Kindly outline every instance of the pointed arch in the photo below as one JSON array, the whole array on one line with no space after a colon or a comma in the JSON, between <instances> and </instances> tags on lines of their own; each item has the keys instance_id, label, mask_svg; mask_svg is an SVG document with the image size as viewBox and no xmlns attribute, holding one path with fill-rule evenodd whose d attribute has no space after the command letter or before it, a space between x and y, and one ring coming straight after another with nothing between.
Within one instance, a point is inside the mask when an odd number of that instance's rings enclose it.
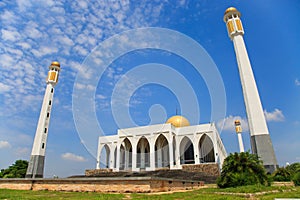
<instances>
[{"instance_id":1,"label":"pointed arch","mask_svg":"<svg viewBox=\"0 0 300 200\"><path fill-rule=\"evenodd\" d=\"M170 167L169 148L169 144L167 138L162 134L160 134L157 138L155 144L155 167L158 168L166 167Z\"/></svg>"},{"instance_id":2,"label":"pointed arch","mask_svg":"<svg viewBox=\"0 0 300 200\"><path fill-rule=\"evenodd\" d=\"M100 168L109 168L110 166L109 167L110 161L110 149L108 145L106 144L102 147L100 155Z\"/></svg>"},{"instance_id":3,"label":"pointed arch","mask_svg":"<svg viewBox=\"0 0 300 200\"><path fill-rule=\"evenodd\" d=\"M121 144L120 149L120 170L130 170L132 167L132 145L129 139L127 138L125 138Z\"/></svg>"},{"instance_id":4,"label":"pointed arch","mask_svg":"<svg viewBox=\"0 0 300 200\"><path fill-rule=\"evenodd\" d=\"M180 146L180 164L195 164L194 151L193 143L192 142L189 138L185 136L181 141Z\"/></svg>"},{"instance_id":5,"label":"pointed arch","mask_svg":"<svg viewBox=\"0 0 300 200\"><path fill-rule=\"evenodd\" d=\"M203 135L200 139L199 144L200 163L215 162L215 156L213 143L211 139L208 135L204 134Z\"/></svg>"},{"instance_id":6,"label":"pointed arch","mask_svg":"<svg viewBox=\"0 0 300 200\"><path fill-rule=\"evenodd\" d=\"M144 137L144 136L140 138L137 144L137 168L144 169L147 167L150 167L150 146L149 142L146 137Z\"/></svg>"}]
</instances>

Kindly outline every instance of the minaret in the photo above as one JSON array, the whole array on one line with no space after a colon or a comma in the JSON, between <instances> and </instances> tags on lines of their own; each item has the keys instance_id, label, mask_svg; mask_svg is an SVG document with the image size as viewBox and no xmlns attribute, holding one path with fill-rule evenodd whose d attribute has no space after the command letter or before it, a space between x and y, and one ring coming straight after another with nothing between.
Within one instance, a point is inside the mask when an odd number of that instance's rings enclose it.
<instances>
[{"instance_id":1,"label":"minaret","mask_svg":"<svg viewBox=\"0 0 300 200\"><path fill-rule=\"evenodd\" d=\"M235 128L237 136L238 136L238 140L240 152L244 152L244 147L242 137L242 131L241 124L239 120L235 120L234 125L235 123Z\"/></svg>"},{"instance_id":2,"label":"minaret","mask_svg":"<svg viewBox=\"0 0 300 200\"><path fill-rule=\"evenodd\" d=\"M47 84L45 93L41 110L36 132L29 164L27 170L26 174L26 178L43 178L44 165L45 155L46 144L47 140L49 123L50 123L50 118L51 110L53 103L54 88L58 81L59 74L60 68L60 63L55 61L51 63L46 81Z\"/></svg>"},{"instance_id":3,"label":"minaret","mask_svg":"<svg viewBox=\"0 0 300 200\"><path fill-rule=\"evenodd\" d=\"M230 7L225 11L224 18L224 22L226 23L229 37L233 42L237 60L241 83L242 85L244 100L246 108L247 115L251 138L251 144L252 152L258 155L261 160L262 160L267 172L272 172L278 167L272 143L270 137L265 118L263 111L261 102L252 70L243 38L244 32L242 24L240 18L241 14L236 8Z\"/></svg>"}]
</instances>

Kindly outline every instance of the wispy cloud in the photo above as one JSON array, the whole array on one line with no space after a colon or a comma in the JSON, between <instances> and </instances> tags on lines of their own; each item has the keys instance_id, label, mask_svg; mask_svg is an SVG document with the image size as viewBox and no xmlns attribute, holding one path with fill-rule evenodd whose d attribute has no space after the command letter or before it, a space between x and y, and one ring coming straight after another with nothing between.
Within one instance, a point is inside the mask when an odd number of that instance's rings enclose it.
<instances>
[{"instance_id":1,"label":"wispy cloud","mask_svg":"<svg viewBox=\"0 0 300 200\"><path fill-rule=\"evenodd\" d=\"M85 162L88 160L86 159L82 156L81 156L71 153L68 152L61 155L61 157L62 159L67 160L78 162Z\"/></svg>"},{"instance_id":2,"label":"wispy cloud","mask_svg":"<svg viewBox=\"0 0 300 200\"><path fill-rule=\"evenodd\" d=\"M0 109L0 116L6 113L13 113L18 111L15 108L26 110L31 110L37 107L44 90L45 85L43 85L50 62L55 59L61 61L63 72L70 71L75 73L80 72L86 75L88 79L91 72L81 72L80 64L89 53L102 41L106 38L122 31L138 27L152 26L158 18L165 2L154 3L150 2L142 2L132 5L129 0L119 1L99 1L91 3L85 0L72 2L68 4L57 1L48 1L44 2L36 1L21 1L2 2L0 6L4 8L0 15L1 22L0 35L0 56L1 64L0 93L4 95L3 105ZM59 84L72 84L74 76ZM156 15L152 14L145 17L145 13L152 13L155 11ZM31 101L33 97L38 97L37 100ZM68 87L68 92L72 91L72 87ZM58 94L57 98L64 98ZM87 86L87 89L93 89Z\"/></svg>"},{"instance_id":3,"label":"wispy cloud","mask_svg":"<svg viewBox=\"0 0 300 200\"><path fill-rule=\"evenodd\" d=\"M266 110L264 110L264 113L267 121L273 121L278 122L283 121L285 120L285 116L283 115L282 111L276 108L274 111L270 112L269 112Z\"/></svg>"},{"instance_id":4,"label":"wispy cloud","mask_svg":"<svg viewBox=\"0 0 300 200\"><path fill-rule=\"evenodd\" d=\"M9 142L7 141L0 141L0 149L3 148L10 148L11 146Z\"/></svg>"},{"instance_id":5,"label":"wispy cloud","mask_svg":"<svg viewBox=\"0 0 300 200\"><path fill-rule=\"evenodd\" d=\"M224 123L223 129L224 131L228 131L235 132L235 126L234 121L236 120L240 120L241 122L241 124L243 131L248 131L249 129L247 119L240 116L234 116L230 115L224 119L217 122L217 125L220 129L223 123Z\"/></svg>"},{"instance_id":6,"label":"wispy cloud","mask_svg":"<svg viewBox=\"0 0 300 200\"><path fill-rule=\"evenodd\" d=\"M295 79L295 84L296 86L300 86L300 81L297 79Z\"/></svg>"}]
</instances>

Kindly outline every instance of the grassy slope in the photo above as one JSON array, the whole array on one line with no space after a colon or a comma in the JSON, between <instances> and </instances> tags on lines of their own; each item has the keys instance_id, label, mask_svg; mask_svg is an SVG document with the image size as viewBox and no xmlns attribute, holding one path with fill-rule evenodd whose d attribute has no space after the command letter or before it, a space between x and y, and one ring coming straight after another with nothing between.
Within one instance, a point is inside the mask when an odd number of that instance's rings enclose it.
<instances>
[{"instance_id":1,"label":"grassy slope","mask_svg":"<svg viewBox=\"0 0 300 200\"><path fill-rule=\"evenodd\" d=\"M219 199L247 199L244 196L231 194L232 193L252 193L274 191L276 190L280 192L275 193L271 193L258 195L254 196L258 199L262 199L287 198L300 198L300 187L274 187L252 186L245 186L247 187L230 188L226 189L210 188L191 191L185 192L178 192L170 194L111 194L91 193L85 192L81 193L75 192L62 192L40 191L26 191L8 190L0 189L0 199L14 200L17 199L23 200L28 199L76 199L87 199L91 200L96 199L100 200L105 199L121 199L125 198L138 199L158 199L162 200L167 199L202 199L206 200ZM219 194L221 193L227 193L225 194Z\"/></svg>"}]
</instances>

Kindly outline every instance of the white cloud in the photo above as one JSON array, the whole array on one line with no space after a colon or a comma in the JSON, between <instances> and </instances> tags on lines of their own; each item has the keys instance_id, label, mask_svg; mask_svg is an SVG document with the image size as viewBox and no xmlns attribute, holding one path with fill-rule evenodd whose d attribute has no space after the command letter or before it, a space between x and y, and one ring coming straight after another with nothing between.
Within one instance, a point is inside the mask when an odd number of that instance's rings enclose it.
<instances>
[{"instance_id":1,"label":"white cloud","mask_svg":"<svg viewBox=\"0 0 300 200\"><path fill-rule=\"evenodd\" d=\"M95 96L97 97L95 98L99 99L104 100L102 99L107 99L107 96L100 94Z\"/></svg>"},{"instance_id":2,"label":"white cloud","mask_svg":"<svg viewBox=\"0 0 300 200\"><path fill-rule=\"evenodd\" d=\"M282 111L276 108L273 112L267 112L265 109L264 112L265 116L267 121L284 121L285 119L284 115L283 115Z\"/></svg>"},{"instance_id":3,"label":"white cloud","mask_svg":"<svg viewBox=\"0 0 300 200\"><path fill-rule=\"evenodd\" d=\"M300 82L297 78L295 81L295 85L298 86L300 86Z\"/></svg>"},{"instance_id":4,"label":"white cloud","mask_svg":"<svg viewBox=\"0 0 300 200\"><path fill-rule=\"evenodd\" d=\"M32 52L35 56L40 57L50 54L54 54L58 52L58 49L54 47L44 46L43 46L38 49L33 49Z\"/></svg>"},{"instance_id":5,"label":"white cloud","mask_svg":"<svg viewBox=\"0 0 300 200\"><path fill-rule=\"evenodd\" d=\"M31 1L29 0L17 0L16 3L17 1L18 9L21 11L26 11L27 9L28 8L32 6Z\"/></svg>"},{"instance_id":6,"label":"white cloud","mask_svg":"<svg viewBox=\"0 0 300 200\"><path fill-rule=\"evenodd\" d=\"M18 18L12 11L6 10L5 10L1 16L2 23L5 23L6 22L7 24L11 24L15 23L18 19Z\"/></svg>"},{"instance_id":7,"label":"white cloud","mask_svg":"<svg viewBox=\"0 0 300 200\"><path fill-rule=\"evenodd\" d=\"M236 120L240 120L242 128L244 132L249 130L248 123L246 118L242 118L241 116L233 116L231 115L229 116L224 119L217 122L218 129L219 128L221 128L223 123L224 123L223 130L227 131L231 131L231 132L235 133L235 128L234 121Z\"/></svg>"},{"instance_id":8,"label":"white cloud","mask_svg":"<svg viewBox=\"0 0 300 200\"><path fill-rule=\"evenodd\" d=\"M61 155L61 156L64 160L68 160L78 162L85 162L87 161L84 157L71 153L68 152Z\"/></svg>"},{"instance_id":9,"label":"white cloud","mask_svg":"<svg viewBox=\"0 0 300 200\"><path fill-rule=\"evenodd\" d=\"M7 141L0 141L0 149L3 148L10 148L11 146L9 142Z\"/></svg>"},{"instance_id":10,"label":"white cloud","mask_svg":"<svg viewBox=\"0 0 300 200\"><path fill-rule=\"evenodd\" d=\"M79 83L77 83L76 82L75 87L80 90L86 89L84 90L94 90L95 88L95 86L88 84L87 85Z\"/></svg>"},{"instance_id":11,"label":"white cloud","mask_svg":"<svg viewBox=\"0 0 300 200\"><path fill-rule=\"evenodd\" d=\"M1 31L2 33L2 39L5 40L6 40L14 42L20 39L21 37L21 36L17 31L9 30L2 29Z\"/></svg>"},{"instance_id":12,"label":"white cloud","mask_svg":"<svg viewBox=\"0 0 300 200\"><path fill-rule=\"evenodd\" d=\"M8 91L12 88L11 87L0 82L0 93L3 93Z\"/></svg>"}]
</instances>

